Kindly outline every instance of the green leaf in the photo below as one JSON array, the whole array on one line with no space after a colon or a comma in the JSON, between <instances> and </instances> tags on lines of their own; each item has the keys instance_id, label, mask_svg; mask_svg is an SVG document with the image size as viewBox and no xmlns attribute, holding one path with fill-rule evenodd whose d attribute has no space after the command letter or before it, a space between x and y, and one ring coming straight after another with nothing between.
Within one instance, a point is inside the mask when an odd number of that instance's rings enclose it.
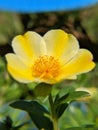
<instances>
[{"instance_id":1,"label":"green leaf","mask_svg":"<svg viewBox=\"0 0 98 130\"><path fill-rule=\"evenodd\" d=\"M59 98L57 97L59 96L56 96L55 103L56 104L58 105L64 103L68 97L69 95L69 93L68 93L63 96ZM58 98L58 99L57 100L57 98Z\"/></svg>"},{"instance_id":2,"label":"green leaf","mask_svg":"<svg viewBox=\"0 0 98 130\"><path fill-rule=\"evenodd\" d=\"M59 98L59 96L57 96L57 98L55 100L55 104L57 105L69 102L73 101L80 98L89 96L91 95L87 92L83 91L73 91L75 92L68 93Z\"/></svg>"},{"instance_id":3,"label":"green leaf","mask_svg":"<svg viewBox=\"0 0 98 130\"><path fill-rule=\"evenodd\" d=\"M11 118L7 116L5 120L3 121L5 122L0 122L0 130L11 130L12 126L12 122Z\"/></svg>"},{"instance_id":4,"label":"green leaf","mask_svg":"<svg viewBox=\"0 0 98 130\"><path fill-rule=\"evenodd\" d=\"M49 117L49 113L46 109L46 108L41 105L36 101L23 101L19 100L21 101L17 101L9 105L12 107L23 110L27 112L28 112L28 113L30 116L32 120L39 129L45 128L43 129L47 130L53 130L53 126L52 121L47 117Z\"/></svg>"},{"instance_id":5,"label":"green leaf","mask_svg":"<svg viewBox=\"0 0 98 130\"><path fill-rule=\"evenodd\" d=\"M60 89L61 94L65 94L74 92L75 90L75 86L71 85L72 86L63 86L61 90Z\"/></svg>"},{"instance_id":6,"label":"green leaf","mask_svg":"<svg viewBox=\"0 0 98 130\"><path fill-rule=\"evenodd\" d=\"M10 130L4 123L0 122L0 130Z\"/></svg>"},{"instance_id":7,"label":"green leaf","mask_svg":"<svg viewBox=\"0 0 98 130\"><path fill-rule=\"evenodd\" d=\"M52 88L52 85L44 83L41 83L39 84L35 87L34 92L35 96L40 96L44 97L48 96L51 92Z\"/></svg>"},{"instance_id":8,"label":"green leaf","mask_svg":"<svg viewBox=\"0 0 98 130\"><path fill-rule=\"evenodd\" d=\"M25 122L17 126L13 127L13 129L11 130L21 130L19 129L25 125L30 123L30 121L26 121L28 122Z\"/></svg>"},{"instance_id":9,"label":"green leaf","mask_svg":"<svg viewBox=\"0 0 98 130\"><path fill-rule=\"evenodd\" d=\"M70 93L66 100L68 101L72 101L77 99L89 96L91 95L87 92L83 91L75 91L72 93Z\"/></svg>"},{"instance_id":10,"label":"green leaf","mask_svg":"<svg viewBox=\"0 0 98 130\"><path fill-rule=\"evenodd\" d=\"M90 128L78 127L74 127L65 129L66 130L98 130L98 128Z\"/></svg>"},{"instance_id":11,"label":"green leaf","mask_svg":"<svg viewBox=\"0 0 98 130\"><path fill-rule=\"evenodd\" d=\"M64 100L70 95L68 94L63 95L65 96L59 97L59 94L57 94L55 98L54 103L55 112L57 116L57 118L60 118L68 106L70 104L66 103L62 103L63 101Z\"/></svg>"},{"instance_id":12,"label":"green leaf","mask_svg":"<svg viewBox=\"0 0 98 130\"><path fill-rule=\"evenodd\" d=\"M57 118L60 118L68 106L68 103L62 103L64 104L59 104L61 105L57 106L55 112L56 110Z\"/></svg>"}]
</instances>

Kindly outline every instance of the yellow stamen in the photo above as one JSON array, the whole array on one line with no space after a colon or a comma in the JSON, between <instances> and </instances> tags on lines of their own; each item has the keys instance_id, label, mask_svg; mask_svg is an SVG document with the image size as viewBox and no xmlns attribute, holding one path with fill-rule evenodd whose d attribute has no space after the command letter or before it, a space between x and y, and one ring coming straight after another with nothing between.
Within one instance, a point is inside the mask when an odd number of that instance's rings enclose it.
<instances>
[{"instance_id":1,"label":"yellow stamen","mask_svg":"<svg viewBox=\"0 0 98 130\"><path fill-rule=\"evenodd\" d=\"M44 79L42 80L47 80L57 77L59 74L60 68L60 64L57 58L56 60L53 56L49 56L45 55L44 56L40 56L34 63L33 68L33 76L39 78Z\"/></svg>"}]
</instances>

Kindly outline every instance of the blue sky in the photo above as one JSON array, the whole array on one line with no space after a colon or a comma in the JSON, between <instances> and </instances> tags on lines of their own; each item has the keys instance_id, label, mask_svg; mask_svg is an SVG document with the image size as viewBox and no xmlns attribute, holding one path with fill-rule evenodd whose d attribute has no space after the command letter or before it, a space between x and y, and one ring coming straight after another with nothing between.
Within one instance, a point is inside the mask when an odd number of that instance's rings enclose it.
<instances>
[{"instance_id":1,"label":"blue sky","mask_svg":"<svg viewBox=\"0 0 98 130\"><path fill-rule=\"evenodd\" d=\"M28 13L31 12L37 12L52 11L67 10L80 8L92 5L93 4L98 3L98 0L0 0L0 10L10 11L19 12L25 12L23 13L28 12Z\"/></svg>"}]
</instances>

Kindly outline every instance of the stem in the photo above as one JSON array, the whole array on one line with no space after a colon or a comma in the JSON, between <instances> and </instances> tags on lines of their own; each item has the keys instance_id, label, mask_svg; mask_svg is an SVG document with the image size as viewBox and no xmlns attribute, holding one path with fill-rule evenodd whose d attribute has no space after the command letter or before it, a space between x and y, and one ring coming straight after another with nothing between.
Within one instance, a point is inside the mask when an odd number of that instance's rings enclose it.
<instances>
[{"instance_id":1,"label":"stem","mask_svg":"<svg viewBox=\"0 0 98 130\"><path fill-rule=\"evenodd\" d=\"M57 119L53 118L53 126L54 130L58 130L58 123Z\"/></svg>"},{"instance_id":2,"label":"stem","mask_svg":"<svg viewBox=\"0 0 98 130\"><path fill-rule=\"evenodd\" d=\"M55 112L53 99L51 93L49 96L49 101L51 110L51 114L53 122L53 130L58 130L58 120Z\"/></svg>"}]
</instances>

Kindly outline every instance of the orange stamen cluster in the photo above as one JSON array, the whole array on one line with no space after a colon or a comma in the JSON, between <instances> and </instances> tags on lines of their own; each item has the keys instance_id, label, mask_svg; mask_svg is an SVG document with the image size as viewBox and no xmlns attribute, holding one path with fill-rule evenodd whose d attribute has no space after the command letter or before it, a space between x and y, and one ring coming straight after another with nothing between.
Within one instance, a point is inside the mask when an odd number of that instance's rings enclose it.
<instances>
[{"instance_id":1,"label":"orange stamen cluster","mask_svg":"<svg viewBox=\"0 0 98 130\"><path fill-rule=\"evenodd\" d=\"M60 64L57 58L56 60L53 56L49 56L45 55L44 56L40 56L34 63L33 68L33 76L44 80L48 80L56 77L59 75L60 68Z\"/></svg>"}]
</instances>

